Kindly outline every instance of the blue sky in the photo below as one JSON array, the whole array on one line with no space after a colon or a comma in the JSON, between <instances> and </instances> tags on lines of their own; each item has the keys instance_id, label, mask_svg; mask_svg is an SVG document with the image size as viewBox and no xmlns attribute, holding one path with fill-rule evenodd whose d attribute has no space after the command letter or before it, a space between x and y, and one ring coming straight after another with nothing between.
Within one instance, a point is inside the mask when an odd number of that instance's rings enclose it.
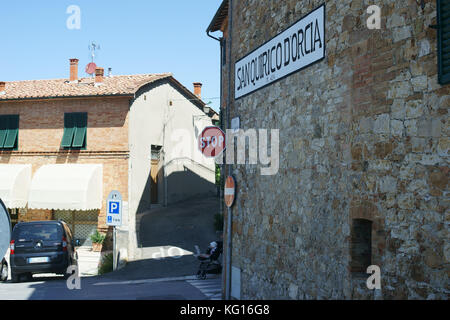
<instances>
[{"instance_id":1,"label":"blue sky","mask_svg":"<svg viewBox=\"0 0 450 320\"><path fill-rule=\"evenodd\" d=\"M101 48L95 62L106 70L111 67L114 75L172 72L175 78L192 91L192 82L203 82L202 96L205 102L213 101L212 107L218 111L220 88L219 65L220 59L218 42L208 37L205 31L222 0L197 0L193 1L177 0L132 0L124 1L108 0L57 0L19 1L1 1L0 10L0 81L69 78L69 58L80 58L79 76L85 76L84 67L90 61L89 42L94 41L100 44ZM65 12L70 5L77 5L81 10L81 29L68 30L66 22L71 15Z\"/></svg>"}]
</instances>

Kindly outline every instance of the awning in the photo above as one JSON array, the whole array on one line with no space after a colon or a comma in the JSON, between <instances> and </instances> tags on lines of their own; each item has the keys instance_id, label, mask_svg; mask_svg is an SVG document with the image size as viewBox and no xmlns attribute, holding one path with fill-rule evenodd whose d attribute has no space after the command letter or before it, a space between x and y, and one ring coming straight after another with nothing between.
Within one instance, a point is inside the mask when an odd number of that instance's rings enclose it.
<instances>
[{"instance_id":1,"label":"awning","mask_svg":"<svg viewBox=\"0 0 450 320\"><path fill-rule=\"evenodd\" d=\"M31 175L32 169L31 165L0 164L0 196L6 207L11 209L16 208L25 208L28 198L28 194L31 181Z\"/></svg>"},{"instance_id":2,"label":"awning","mask_svg":"<svg viewBox=\"0 0 450 320\"><path fill-rule=\"evenodd\" d=\"M103 183L103 168L101 164L96 165L80 164L59 164L55 165L46 165L41 167L34 175L31 185L28 204L28 208L33 209L75 210L86 211L88 210L101 209L102 205Z\"/></svg>"}]
</instances>

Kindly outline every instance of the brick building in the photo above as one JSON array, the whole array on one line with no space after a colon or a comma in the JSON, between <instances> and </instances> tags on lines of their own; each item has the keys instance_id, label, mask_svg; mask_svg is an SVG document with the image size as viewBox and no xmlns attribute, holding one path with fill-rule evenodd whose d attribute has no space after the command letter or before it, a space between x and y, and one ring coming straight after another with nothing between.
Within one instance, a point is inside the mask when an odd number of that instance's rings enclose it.
<instances>
[{"instance_id":1,"label":"brick building","mask_svg":"<svg viewBox=\"0 0 450 320\"><path fill-rule=\"evenodd\" d=\"M215 163L197 161L200 156L196 148L177 151L173 133L180 129L194 140L195 130L211 124L211 118L218 117L216 113L205 105L200 98L200 91L196 95L184 87L170 74L157 74L122 76L104 76L102 68L97 68L95 78L78 78L78 59L70 59L70 79L5 82L0 83L0 195L16 221L63 219L72 227L75 238L80 239L82 244L89 245L90 235L97 229L107 233L105 201L110 191L117 190L121 193L124 201L124 225L119 229L118 240L121 249L128 250L130 260L136 245L135 215L139 212L149 209L152 204L165 205L194 196L205 194L215 194Z\"/></svg>"},{"instance_id":2,"label":"brick building","mask_svg":"<svg viewBox=\"0 0 450 320\"><path fill-rule=\"evenodd\" d=\"M412 0L371 2L359 0L295 1L225 0L210 24L207 33L221 32L222 61L222 108L228 129L232 118L240 117L241 129L280 129L280 169L276 175L264 176L250 166L232 164L231 171L237 182L237 199L232 211L232 231L231 235L232 244L231 263L231 277L225 280L234 298L261 299L447 299L450 292L449 273L450 247L449 240L449 136L448 109L450 105L450 32L449 27L450 1ZM370 290L366 285L368 265L378 265L381 271L381 290ZM371 4L378 4L381 11L381 29L369 29L374 17L366 11ZM287 34L286 38L271 46L272 41ZM292 68L293 60L301 64Z\"/></svg>"}]
</instances>

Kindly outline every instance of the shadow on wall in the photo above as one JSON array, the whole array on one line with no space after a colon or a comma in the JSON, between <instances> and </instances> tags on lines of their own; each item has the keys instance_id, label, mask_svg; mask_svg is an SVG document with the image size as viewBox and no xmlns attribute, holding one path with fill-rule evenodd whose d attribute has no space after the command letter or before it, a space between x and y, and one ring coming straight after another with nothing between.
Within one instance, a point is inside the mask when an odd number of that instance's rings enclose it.
<instances>
[{"instance_id":1,"label":"shadow on wall","mask_svg":"<svg viewBox=\"0 0 450 320\"><path fill-rule=\"evenodd\" d=\"M158 173L158 204L163 204L165 196L164 193L165 188L164 183L167 183L167 203L172 204L194 198L217 196L217 189L215 183L210 182L191 170L184 166L184 171L179 171L172 173L166 177L166 181L164 181L164 176L163 172L164 168L161 168ZM138 214L149 210L152 204L151 197L152 179L150 174L147 179L146 184L140 199L137 211Z\"/></svg>"},{"instance_id":2,"label":"shadow on wall","mask_svg":"<svg viewBox=\"0 0 450 320\"><path fill-rule=\"evenodd\" d=\"M203 178L191 170L184 166L184 171L180 171L172 173L167 177L168 191L168 203L174 203L186 200L190 198L204 196L212 196L216 195L216 188L215 184Z\"/></svg>"},{"instance_id":3,"label":"shadow on wall","mask_svg":"<svg viewBox=\"0 0 450 320\"><path fill-rule=\"evenodd\" d=\"M10 163L11 155L11 151L0 151L0 163L4 164L8 164Z\"/></svg>"}]
</instances>

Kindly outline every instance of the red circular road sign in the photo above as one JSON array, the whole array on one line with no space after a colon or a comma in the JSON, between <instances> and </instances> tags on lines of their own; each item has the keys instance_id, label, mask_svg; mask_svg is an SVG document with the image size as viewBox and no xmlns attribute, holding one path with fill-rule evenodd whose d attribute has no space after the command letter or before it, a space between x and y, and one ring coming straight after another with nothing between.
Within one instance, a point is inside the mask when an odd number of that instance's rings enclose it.
<instances>
[{"instance_id":1,"label":"red circular road sign","mask_svg":"<svg viewBox=\"0 0 450 320\"><path fill-rule=\"evenodd\" d=\"M236 186L235 180L232 176L228 176L227 180L226 180L224 192L224 197L225 203L228 208L230 208L233 206L235 198Z\"/></svg>"},{"instance_id":2,"label":"red circular road sign","mask_svg":"<svg viewBox=\"0 0 450 320\"><path fill-rule=\"evenodd\" d=\"M198 139L198 146L203 155L209 158L213 158L218 156L225 150L226 144L225 139L226 137L224 132L219 128L214 126L210 126L205 128L199 136Z\"/></svg>"}]
</instances>

